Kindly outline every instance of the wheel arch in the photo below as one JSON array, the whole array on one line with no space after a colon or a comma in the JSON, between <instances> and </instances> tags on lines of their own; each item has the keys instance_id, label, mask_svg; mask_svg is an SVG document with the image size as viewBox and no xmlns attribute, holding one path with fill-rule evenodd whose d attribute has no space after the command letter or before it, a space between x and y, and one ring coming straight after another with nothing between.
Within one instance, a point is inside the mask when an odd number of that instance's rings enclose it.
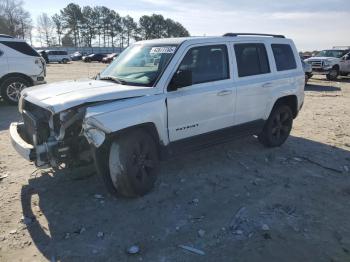
<instances>
[{"instance_id":1,"label":"wheel arch","mask_svg":"<svg viewBox=\"0 0 350 262\"><path fill-rule=\"evenodd\" d=\"M274 104L271 110L270 109L270 114L277 106L284 105L288 105L291 109L293 114L293 118L297 118L296 117L298 113L298 99L296 95L286 95L288 96L284 96L277 99Z\"/></svg>"},{"instance_id":2,"label":"wheel arch","mask_svg":"<svg viewBox=\"0 0 350 262\"><path fill-rule=\"evenodd\" d=\"M336 69L339 73L340 70L340 68L339 64L335 64L332 68Z\"/></svg>"},{"instance_id":3,"label":"wheel arch","mask_svg":"<svg viewBox=\"0 0 350 262\"><path fill-rule=\"evenodd\" d=\"M154 140L154 142L158 145L156 146L160 146L160 137L157 130L156 125L152 122L147 122L143 123L127 127L113 132L109 134L108 133L107 139L111 139L135 130L141 130L148 133Z\"/></svg>"},{"instance_id":4,"label":"wheel arch","mask_svg":"<svg viewBox=\"0 0 350 262\"><path fill-rule=\"evenodd\" d=\"M11 77L20 77L24 79L30 83L30 86L33 86L34 82L33 84L33 79L32 79L28 76L22 73L9 73L5 75L0 78L0 89L2 84L6 79L7 79Z\"/></svg>"}]
</instances>

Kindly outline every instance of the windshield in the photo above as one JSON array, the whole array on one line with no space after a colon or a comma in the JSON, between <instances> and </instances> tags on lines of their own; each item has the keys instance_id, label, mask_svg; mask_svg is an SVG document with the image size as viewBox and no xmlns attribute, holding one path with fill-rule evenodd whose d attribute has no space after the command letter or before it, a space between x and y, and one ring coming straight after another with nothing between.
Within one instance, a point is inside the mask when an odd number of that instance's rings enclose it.
<instances>
[{"instance_id":1,"label":"windshield","mask_svg":"<svg viewBox=\"0 0 350 262\"><path fill-rule=\"evenodd\" d=\"M158 78L164 70L170 59L175 52L177 45L147 45L135 44L128 48L119 55L116 60L101 73L100 79L106 78L112 78L120 80L123 84L143 86L153 86Z\"/></svg>"},{"instance_id":2,"label":"windshield","mask_svg":"<svg viewBox=\"0 0 350 262\"><path fill-rule=\"evenodd\" d=\"M347 51L345 50L322 50L324 51L320 51L317 55L316 53L315 57L331 57L340 58L344 55L345 55Z\"/></svg>"}]
</instances>

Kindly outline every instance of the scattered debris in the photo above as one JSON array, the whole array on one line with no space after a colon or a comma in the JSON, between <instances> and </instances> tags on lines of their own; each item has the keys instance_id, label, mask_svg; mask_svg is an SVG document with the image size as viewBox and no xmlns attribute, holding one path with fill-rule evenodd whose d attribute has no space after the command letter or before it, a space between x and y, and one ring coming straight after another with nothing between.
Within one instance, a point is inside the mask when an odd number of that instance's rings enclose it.
<instances>
[{"instance_id":1,"label":"scattered debris","mask_svg":"<svg viewBox=\"0 0 350 262\"><path fill-rule=\"evenodd\" d=\"M126 250L127 253L132 255L137 254L141 251L140 250L139 246L135 245L134 245L130 247Z\"/></svg>"},{"instance_id":2,"label":"scattered debris","mask_svg":"<svg viewBox=\"0 0 350 262\"><path fill-rule=\"evenodd\" d=\"M345 166L343 167L345 172L349 172L349 167L347 166Z\"/></svg>"},{"instance_id":3,"label":"scattered debris","mask_svg":"<svg viewBox=\"0 0 350 262\"><path fill-rule=\"evenodd\" d=\"M239 161L239 164L245 168L247 170L249 170L249 167L241 161Z\"/></svg>"},{"instance_id":4,"label":"scattered debris","mask_svg":"<svg viewBox=\"0 0 350 262\"><path fill-rule=\"evenodd\" d=\"M243 207L239 208L234 217L230 225L230 226L232 230L236 230L240 224L241 224L243 219L242 218L244 213L246 213L246 207Z\"/></svg>"},{"instance_id":5,"label":"scattered debris","mask_svg":"<svg viewBox=\"0 0 350 262\"><path fill-rule=\"evenodd\" d=\"M197 198L196 198L192 200L192 203L197 204L199 203L199 199Z\"/></svg>"},{"instance_id":6,"label":"scattered debris","mask_svg":"<svg viewBox=\"0 0 350 262\"><path fill-rule=\"evenodd\" d=\"M294 160L298 162L302 162L303 160L301 158L297 157L293 157L293 161Z\"/></svg>"},{"instance_id":7,"label":"scattered debris","mask_svg":"<svg viewBox=\"0 0 350 262\"><path fill-rule=\"evenodd\" d=\"M177 231L181 230L180 229L179 225L178 227L177 225L175 229L177 230L175 231Z\"/></svg>"},{"instance_id":8,"label":"scattered debris","mask_svg":"<svg viewBox=\"0 0 350 262\"><path fill-rule=\"evenodd\" d=\"M198 230L198 236L200 237L204 237L206 233L206 231L202 229Z\"/></svg>"},{"instance_id":9,"label":"scattered debris","mask_svg":"<svg viewBox=\"0 0 350 262\"><path fill-rule=\"evenodd\" d=\"M262 226L262 230L265 231L269 231L270 229L268 225L267 224L263 224Z\"/></svg>"},{"instance_id":10,"label":"scattered debris","mask_svg":"<svg viewBox=\"0 0 350 262\"><path fill-rule=\"evenodd\" d=\"M0 181L1 181L9 176L7 175L9 174L5 174L1 176L0 177Z\"/></svg>"},{"instance_id":11,"label":"scattered debris","mask_svg":"<svg viewBox=\"0 0 350 262\"><path fill-rule=\"evenodd\" d=\"M243 235L244 232L241 230L236 230L234 233L237 235Z\"/></svg>"},{"instance_id":12,"label":"scattered debris","mask_svg":"<svg viewBox=\"0 0 350 262\"><path fill-rule=\"evenodd\" d=\"M69 239L70 237L70 233L66 233L64 239Z\"/></svg>"},{"instance_id":13,"label":"scattered debris","mask_svg":"<svg viewBox=\"0 0 350 262\"><path fill-rule=\"evenodd\" d=\"M81 234L85 232L87 230L85 229L87 228L83 227L79 230L79 234Z\"/></svg>"},{"instance_id":14,"label":"scattered debris","mask_svg":"<svg viewBox=\"0 0 350 262\"><path fill-rule=\"evenodd\" d=\"M96 199L104 199L103 195L99 194L95 194L94 197Z\"/></svg>"},{"instance_id":15,"label":"scattered debris","mask_svg":"<svg viewBox=\"0 0 350 262\"><path fill-rule=\"evenodd\" d=\"M98 238L103 238L104 237L104 233L102 232L98 232L97 235Z\"/></svg>"},{"instance_id":16,"label":"scattered debris","mask_svg":"<svg viewBox=\"0 0 350 262\"><path fill-rule=\"evenodd\" d=\"M97 254L98 252L98 250L94 249L92 251L93 254Z\"/></svg>"},{"instance_id":17,"label":"scattered debris","mask_svg":"<svg viewBox=\"0 0 350 262\"><path fill-rule=\"evenodd\" d=\"M205 252L201 250L188 246L184 245L179 245L179 247L186 250L199 255L205 255Z\"/></svg>"},{"instance_id":18,"label":"scattered debris","mask_svg":"<svg viewBox=\"0 0 350 262\"><path fill-rule=\"evenodd\" d=\"M182 183L184 183L186 181L183 177L180 181Z\"/></svg>"}]
</instances>

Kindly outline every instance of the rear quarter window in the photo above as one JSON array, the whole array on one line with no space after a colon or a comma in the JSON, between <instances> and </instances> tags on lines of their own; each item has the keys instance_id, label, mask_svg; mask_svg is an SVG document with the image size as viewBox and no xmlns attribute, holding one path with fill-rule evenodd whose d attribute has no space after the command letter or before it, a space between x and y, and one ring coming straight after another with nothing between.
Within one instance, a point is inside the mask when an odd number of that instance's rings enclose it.
<instances>
[{"instance_id":1,"label":"rear quarter window","mask_svg":"<svg viewBox=\"0 0 350 262\"><path fill-rule=\"evenodd\" d=\"M39 57L40 55L30 46L25 42L4 41L3 41L0 41L0 43L12 49L16 50L16 51L26 55Z\"/></svg>"},{"instance_id":2,"label":"rear quarter window","mask_svg":"<svg viewBox=\"0 0 350 262\"><path fill-rule=\"evenodd\" d=\"M276 65L277 71L282 71L295 69L298 67L297 66L294 54L292 49L290 45L288 44L272 44L271 46L273 53Z\"/></svg>"}]
</instances>

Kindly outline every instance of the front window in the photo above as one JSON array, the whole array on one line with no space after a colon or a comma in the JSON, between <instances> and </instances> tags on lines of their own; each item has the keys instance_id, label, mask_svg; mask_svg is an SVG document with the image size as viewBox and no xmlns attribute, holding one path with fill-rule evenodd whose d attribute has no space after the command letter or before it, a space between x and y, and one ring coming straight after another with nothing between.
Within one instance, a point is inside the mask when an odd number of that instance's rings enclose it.
<instances>
[{"instance_id":1,"label":"front window","mask_svg":"<svg viewBox=\"0 0 350 262\"><path fill-rule=\"evenodd\" d=\"M340 58L345 55L347 51L345 50L324 50L322 51L321 51L314 56L317 57L331 57Z\"/></svg>"},{"instance_id":2,"label":"front window","mask_svg":"<svg viewBox=\"0 0 350 262\"><path fill-rule=\"evenodd\" d=\"M113 79L118 81L123 84L145 86L153 86L166 67L169 61L176 51L177 45L147 45L135 44L127 49L119 55L115 61L100 74L100 79Z\"/></svg>"}]
</instances>

